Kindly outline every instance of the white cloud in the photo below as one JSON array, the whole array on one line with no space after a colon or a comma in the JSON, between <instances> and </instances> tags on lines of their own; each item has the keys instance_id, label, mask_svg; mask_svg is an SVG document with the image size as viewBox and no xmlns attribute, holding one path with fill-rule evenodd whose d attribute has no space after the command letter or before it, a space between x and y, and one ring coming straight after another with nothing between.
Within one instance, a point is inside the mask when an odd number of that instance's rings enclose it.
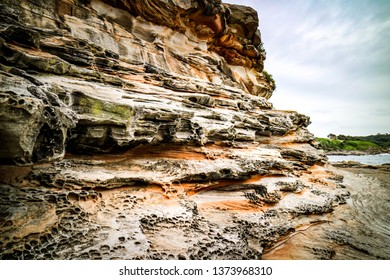
<instances>
[{"instance_id":1,"label":"white cloud","mask_svg":"<svg viewBox=\"0 0 390 280\"><path fill-rule=\"evenodd\" d=\"M309 115L313 121L310 130L316 134L324 136L330 133L359 135L369 133L390 132L390 53L390 2L386 0L327 1L323 0L303 0L291 1L287 0L237 1L223 1L253 6L260 13L260 28L264 45L267 51L266 70L272 74L276 80L277 88L271 100L278 109L295 110Z\"/></svg>"}]
</instances>

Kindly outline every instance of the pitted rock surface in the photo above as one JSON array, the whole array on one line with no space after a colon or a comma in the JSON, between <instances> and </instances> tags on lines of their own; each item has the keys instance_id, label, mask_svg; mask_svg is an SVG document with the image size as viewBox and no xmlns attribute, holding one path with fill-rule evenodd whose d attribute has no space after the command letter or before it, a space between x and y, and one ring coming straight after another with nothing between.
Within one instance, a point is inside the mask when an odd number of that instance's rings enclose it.
<instances>
[{"instance_id":1,"label":"pitted rock surface","mask_svg":"<svg viewBox=\"0 0 390 280\"><path fill-rule=\"evenodd\" d=\"M313 136L307 129L309 118L296 112L276 110L269 101L275 85L263 71L265 55L258 26L258 16L252 8L224 4L217 0L177 1L109 1L91 0L21 1L3 0L0 7L0 259L259 259L281 240L294 234L303 226L333 221L331 213L350 196L338 174L328 169L326 157L317 146ZM316 252L311 257L323 257L326 252Z\"/></svg>"}]
</instances>

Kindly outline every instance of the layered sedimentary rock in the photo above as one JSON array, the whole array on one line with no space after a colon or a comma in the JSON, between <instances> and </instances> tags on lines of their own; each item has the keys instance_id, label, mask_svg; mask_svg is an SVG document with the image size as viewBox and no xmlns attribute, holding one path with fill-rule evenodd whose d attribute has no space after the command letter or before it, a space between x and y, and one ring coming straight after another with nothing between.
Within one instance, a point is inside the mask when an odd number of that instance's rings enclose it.
<instances>
[{"instance_id":1,"label":"layered sedimentary rock","mask_svg":"<svg viewBox=\"0 0 390 280\"><path fill-rule=\"evenodd\" d=\"M321 214L330 212L348 196L348 192L341 184L341 178L325 168L326 156L317 148L312 134L308 133L309 118L296 112L276 110L268 100L275 86L263 71L264 53L259 32L257 14L251 8L222 4L219 0L177 1L105 1L91 0L16 1L4 0L0 6L0 152L0 256L4 259L119 259L260 259L264 250L304 225L325 222L330 218Z\"/></svg>"}]
</instances>

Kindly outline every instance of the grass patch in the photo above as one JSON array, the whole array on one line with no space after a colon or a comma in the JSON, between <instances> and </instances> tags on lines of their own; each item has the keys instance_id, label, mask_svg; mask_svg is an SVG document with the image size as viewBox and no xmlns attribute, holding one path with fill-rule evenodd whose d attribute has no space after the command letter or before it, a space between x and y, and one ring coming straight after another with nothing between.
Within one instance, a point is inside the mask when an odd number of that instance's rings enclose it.
<instances>
[{"instance_id":1,"label":"grass patch","mask_svg":"<svg viewBox=\"0 0 390 280\"><path fill-rule=\"evenodd\" d=\"M342 140L336 139L320 138L316 138L316 139L320 144L322 148L323 149L327 151L372 151L381 148L377 144L371 141L361 140Z\"/></svg>"}]
</instances>

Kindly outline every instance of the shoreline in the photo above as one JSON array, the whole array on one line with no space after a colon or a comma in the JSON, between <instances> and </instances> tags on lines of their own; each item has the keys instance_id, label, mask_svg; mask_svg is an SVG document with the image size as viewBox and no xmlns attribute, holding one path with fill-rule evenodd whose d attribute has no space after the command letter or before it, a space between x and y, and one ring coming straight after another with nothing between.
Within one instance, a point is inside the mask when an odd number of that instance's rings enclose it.
<instances>
[{"instance_id":1,"label":"shoreline","mask_svg":"<svg viewBox=\"0 0 390 280\"><path fill-rule=\"evenodd\" d=\"M383 165L390 164L390 154L386 153L382 153L384 154L370 155L358 155L354 154L350 155L327 155L328 162L333 165L336 166L344 167L348 167L348 165L352 165L356 167L363 166L361 165L375 166L377 167Z\"/></svg>"},{"instance_id":2,"label":"shoreline","mask_svg":"<svg viewBox=\"0 0 390 280\"><path fill-rule=\"evenodd\" d=\"M290 259L301 260L318 259L353 260L361 260L390 259L390 228L387 222L387 214L390 210L388 199L390 195L390 163L378 166L359 164L332 164L335 172L343 176L343 182L351 194L344 205L339 205L333 212L318 217L319 223L295 232L285 238L263 255L262 260L286 260Z\"/></svg>"},{"instance_id":3,"label":"shoreline","mask_svg":"<svg viewBox=\"0 0 390 280\"><path fill-rule=\"evenodd\" d=\"M335 155L340 156L347 156L351 155L356 156L377 155L384 154L390 154L390 151L377 151L373 152L361 151L325 151L325 153L327 156L331 156Z\"/></svg>"},{"instance_id":4,"label":"shoreline","mask_svg":"<svg viewBox=\"0 0 390 280\"><path fill-rule=\"evenodd\" d=\"M386 163L377 165L370 164L366 164L355 161L342 161L340 162L332 162L330 163L333 167L343 169L350 169L348 168L355 169L371 169L389 171L390 173L390 163Z\"/></svg>"}]
</instances>

